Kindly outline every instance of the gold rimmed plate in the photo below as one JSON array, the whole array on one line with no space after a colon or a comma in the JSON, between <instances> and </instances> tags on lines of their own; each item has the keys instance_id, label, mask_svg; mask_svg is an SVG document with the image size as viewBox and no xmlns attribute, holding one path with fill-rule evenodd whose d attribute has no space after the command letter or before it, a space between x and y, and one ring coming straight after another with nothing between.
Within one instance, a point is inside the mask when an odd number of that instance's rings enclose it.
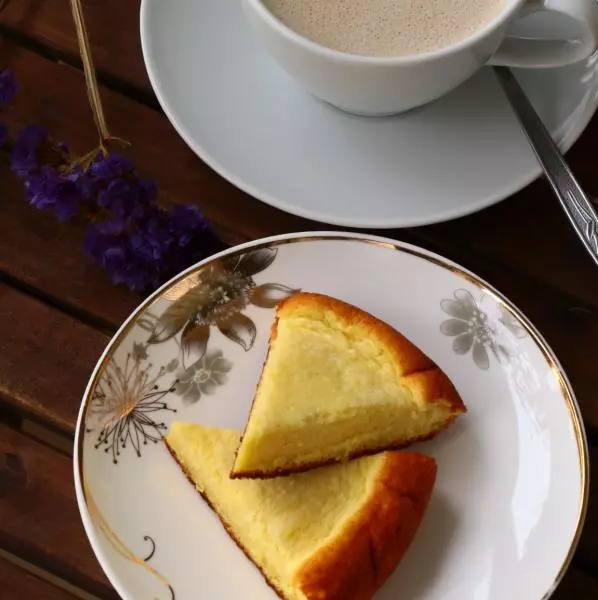
<instances>
[{"instance_id":1,"label":"gold rimmed plate","mask_svg":"<svg viewBox=\"0 0 598 600\"><path fill-rule=\"evenodd\" d=\"M268 599L276 597L180 472L161 441L173 419L243 429L267 348L269 331L277 303L299 289L329 294L358 306L393 325L427 353L452 378L470 412L440 437L417 448L436 457L440 473L431 504L413 546L375 599L410 598L456 600L461 598L543 600L551 594L568 565L580 534L588 497L588 454L579 411L566 376L542 337L516 307L481 279L444 258L407 244L357 234L311 233L272 238L233 248L184 272L147 299L121 327L98 362L85 393L78 421L74 463L78 502L85 527L95 553L114 586L125 600L148 598L185 600L245 598Z\"/></svg>"}]
</instances>

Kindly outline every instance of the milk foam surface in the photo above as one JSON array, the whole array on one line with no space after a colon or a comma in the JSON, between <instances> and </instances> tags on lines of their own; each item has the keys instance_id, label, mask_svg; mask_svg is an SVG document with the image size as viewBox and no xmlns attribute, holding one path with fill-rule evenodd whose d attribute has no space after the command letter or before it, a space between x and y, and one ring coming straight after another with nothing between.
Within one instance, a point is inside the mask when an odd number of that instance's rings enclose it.
<instances>
[{"instance_id":1,"label":"milk foam surface","mask_svg":"<svg viewBox=\"0 0 598 600\"><path fill-rule=\"evenodd\" d=\"M265 5L284 23L299 34L327 47L349 53L374 56L402 56L422 53L448 46L469 37L496 17L507 7L508 0L263 0Z\"/></svg>"}]
</instances>

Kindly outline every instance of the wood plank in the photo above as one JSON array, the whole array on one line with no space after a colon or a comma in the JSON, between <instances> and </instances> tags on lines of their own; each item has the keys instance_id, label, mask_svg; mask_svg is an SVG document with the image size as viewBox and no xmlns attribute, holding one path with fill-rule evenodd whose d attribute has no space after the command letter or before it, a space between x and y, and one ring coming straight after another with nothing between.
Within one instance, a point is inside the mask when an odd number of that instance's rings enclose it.
<instances>
[{"instance_id":1,"label":"wood plank","mask_svg":"<svg viewBox=\"0 0 598 600\"><path fill-rule=\"evenodd\" d=\"M108 339L105 335L67 315L5 285L0 284L0 390L0 396L5 400L69 433L73 431L83 392L90 374Z\"/></svg>"},{"instance_id":2,"label":"wood plank","mask_svg":"<svg viewBox=\"0 0 598 600\"><path fill-rule=\"evenodd\" d=\"M75 596L33 575L11 563L1 558L0 559L0 581L2 584L0 587L0 600L32 599L39 600L73 600Z\"/></svg>"},{"instance_id":3,"label":"wood plank","mask_svg":"<svg viewBox=\"0 0 598 600\"><path fill-rule=\"evenodd\" d=\"M550 600L593 600L598 597L598 579L587 574L575 568L570 568L559 585Z\"/></svg>"},{"instance_id":4,"label":"wood plank","mask_svg":"<svg viewBox=\"0 0 598 600\"><path fill-rule=\"evenodd\" d=\"M197 202L215 222L235 231L242 225L242 232L249 237L258 237L266 232L296 230L298 224L308 222L257 202L224 180L197 158L181 139L161 113L143 106L121 95L104 88L102 92L108 124L114 134L131 142L132 147L129 154L145 176L157 178L166 202ZM21 91L15 104L3 119L13 128L31 122L32 118L48 127L55 137L69 142L74 151L83 153L97 145L95 128L91 117L82 73L70 67L50 61L15 45L3 39L0 43L0 53L3 57L3 65L14 70L17 75ZM48 83L43 86L38 85L42 80Z\"/></svg>"},{"instance_id":5,"label":"wood plank","mask_svg":"<svg viewBox=\"0 0 598 600\"><path fill-rule=\"evenodd\" d=\"M304 229L314 225L276 210L249 198L215 174L192 153L160 114L115 93L104 93L106 112L114 132L132 142L133 146L128 153L146 176L156 177L166 203L197 203L216 224L234 241L280 232ZM0 205L0 216L5 234L0 239L0 269L49 294L69 302L102 318L117 326L138 302L139 298L123 289L114 290L103 271L92 263L80 249L83 229L75 225L59 223L48 215L39 215L27 206L21 186L4 167L0 172L3 196ZM82 153L96 145L95 131L87 103L82 74L71 68L47 60L0 39L0 53L3 65L14 69L18 75L21 92L18 102L2 117L14 131L34 120L47 126L57 139L68 140L75 151Z\"/></svg>"},{"instance_id":6,"label":"wood plank","mask_svg":"<svg viewBox=\"0 0 598 600\"><path fill-rule=\"evenodd\" d=\"M35 288L44 294L59 299L83 312L106 321L106 327L114 328L123 321L140 301L141 297L120 286L112 285L103 269L84 255L82 247L84 230L80 225L60 223L51 215L29 206L24 196L21 183L10 173L5 165L0 165L0 184L3 192L0 204L0 218L2 234L0 238L0 271Z\"/></svg>"},{"instance_id":7,"label":"wood plank","mask_svg":"<svg viewBox=\"0 0 598 600\"><path fill-rule=\"evenodd\" d=\"M541 180L502 203L473 215L442 224L414 229L412 233L438 246L442 253L455 256L455 260L468 263L471 257L482 256L484 260L499 264L551 286L572 292L588 308L598 309L598 279L595 265L569 223L557 200L553 196L546 182ZM569 155L570 162L588 191L598 187L598 179L595 174L595 165L588 169L588 161L593 155L593 141L598 134L598 118L595 118Z\"/></svg>"},{"instance_id":8,"label":"wood plank","mask_svg":"<svg viewBox=\"0 0 598 600\"><path fill-rule=\"evenodd\" d=\"M0 426L0 546L9 552L43 568L59 577L103 598L114 599L119 598L108 582L94 556L85 534L76 503L72 475L71 459L1 424Z\"/></svg>"},{"instance_id":9,"label":"wood plank","mask_svg":"<svg viewBox=\"0 0 598 600\"><path fill-rule=\"evenodd\" d=\"M149 90L150 86L143 62L139 32L139 12L141 0L85 0L83 4L95 62L98 69ZM0 22L37 38L60 51L76 55L78 51L75 31L70 10L65 4L64 0L19 0L9 2L0 16ZM119 27L114 28L114 23L118 23Z\"/></svg>"}]
</instances>

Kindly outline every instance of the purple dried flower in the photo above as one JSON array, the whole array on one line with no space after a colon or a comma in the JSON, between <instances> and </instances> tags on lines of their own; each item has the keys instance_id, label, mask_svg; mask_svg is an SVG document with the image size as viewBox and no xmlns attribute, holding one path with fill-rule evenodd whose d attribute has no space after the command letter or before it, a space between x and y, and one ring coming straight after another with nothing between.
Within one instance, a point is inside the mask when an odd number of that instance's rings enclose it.
<instances>
[{"instance_id":1,"label":"purple dried flower","mask_svg":"<svg viewBox=\"0 0 598 600\"><path fill-rule=\"evenodd\" d=\"M124 177L135 176L136 170L134 166L128 159L116 154L112 154L107 156L100 155L92 164L90 170L90 174L93 179L98 182L108 183L118 178Z\"/></svg>"},{"instance_id":2,"label":"purple dried flower","mask_svg":"<svg viewBox=\"0 0 598 600\"><path fill-rule=\"evenodd\" d=\"M128 224L119 220L111 220L94 224L88 229L84 242L84 247L87 253L100 263L110 274L112 282L116 284L124 284L134 291L145 291L157 287L160 282L160 261L153 258L150 253L143 252L139 246L139 237L127 230Z\"/></svg>"},{"instance_id":3,"label":"purple dried flower","mask_svg":"<svg viewBox=\"0 0 598 600\"><path fill-rule=\"evenodd\" d=\"M194 239L198 234L212 232L211 226L209 222L198 207L194 205L175 205L170 212L170 229L177 237L177 244L182 247L186 246L192 243Z\"/></svg>"},{"instance_id":4,"label":"purple dried flower","mask_svg":"<svg viewBox=\"0 0 598 600\"><path fill-rule=\"evenodd\" d=\"M64 173L55 168L45 165L38 172L25 177L25 184L28 198L32 205L39 209L53 212L59 220L65 221L76 215L83 201L85 187L83 183L86 176L82 169L75 169Z\"/></svg>"},{"instance_id":5,"label":"purple dried flower","mask_svg":"<svg viewBox=\"0 0 598 600\"><path fill-rule=\"evenodd\" d=\"M33 172L37 171L41 168L40 159L42 152L48 145L50 141L48 133L46 129L40 126L33 125L25 128L20 132L14 144L11 161L11 168L18 176L22 178Z\"/></svg>"},{"instance_id":6,"label":"purple dried flower","mask_svg":"<svg viewBox=\"0 0 598 600\"><path fill-rule=\"evenodd\" d=\"M177 206L169 213L152 204L142 205L126 219L117 218L95 224L89 228L85 240L85 248L88 253L108 270L114 283L123 283L136 291L148 291L157 287L176 273L222 248L221 244L212 231L211 227L197 207L191 206Z\"/></svg>"},{"instance_id":7,"label":"purple dried flower","mask_svg":"<svg viewBox=\"0 0 598 600\"><path fill-rule=\"evenodd\" d=\"M118 218L126 218L155 200L156 196L156 188L154 182L147 182L133 176L126 178L118 178L108 182L105 188L99 191L97 201L98 206L111 212Z\"/></svg>"},{"instance_id":8,"label":"purple dried flower","mask_svg":"<svg viewBox=\"0 0 598 600\"><path fill-rule=\"evenodd\" d=\"M131 233L129 242L132 250L138 258L148 265L155 263L155 270L163 268L160 263L168 259L168 253L173 241L172 236L168 227L168 213L152 205L148 207L144 214L138 219Z\"/></svg>"},{"instance_id":9,"label":"purple dried flower","mask_svg":"<svg viewBox=\"0 0 598 600\"><path fill-rule=\"evenodd\" d=\"M91 219L104 219L89 225L84 242L84 250L108 271L113 283L126 285L133 290L145 292L154 289L178 272L222 248L209 223L196 206L176 206L169 212L156 206L157 192L155 183L141 178L133 164L123 156L91 153L82 158L79 163L71 163L66 146L55 144L43 127L29 126L20 133L13 148L11 167L24 181L30 203L39 209L51 211L61 220L68 220L79 213Z\"/></svg>"},{"instance_id":10,"label":"purple dried flower","mask_svg":"<svg viewBox=\"0 0 598 600\"><path fill-rule=\"evenodd\" d=\"M114 284L125 283L131 287L132 280L127 273L132 266L128 246L128 238L125 228L125 223L117 220L110 220L97 223L90 226L86 233L84 241L84 248L86 252L108 270Z\"/></svg>"},{"instance_id":11,"label":"purple dried flower","mask_svg":"<svg viewBox=\"0 0 598 600\"><path fill-rule=\"evenodd\" d=\"M225 247L215 234L211 225L197 206L193 205L177 205L170 211L168 227L174 242L170 252L168 277L172 276L208 256L221 250Z\"/></svg>"},{"instance_id":12,"label":"purple dried flower","mask_svg":"<svg viewBox=\"0 0 598 600\"><path fill-rule=\"evenodd\" d=\"M9 104L17 94L18 88L14 75L11 70L0 71L0 107Z\"/></svg>"},{"instance_id":13,"label":"purple dried flower","mask_svg":"<svg viewBox=\"0 0 598 600\"><path fill-rule=\"evenodd\" d=\"M8 138L8 131L6 127L3 123L0 123L0 150L6 142Z\"/></svg>"},{"instance_id":14,"label":"purple dried flower","mask_svg":"<svg viewBox=\"0 0 598 600\"><path fill-rule=\"evenodd\" d=\"M113 283L117 284L122 283L134 290L143 291L155 285L159 267L155 261L148 260L148 256L138 250L139 240L132 242L138 234L139 227L148 219L150 214L160 210L153 206L146 205L138 209L126 218L113 218L91 225L87 230L84 242L85 251L109 271Z\"/></svg>"}]
</instances>

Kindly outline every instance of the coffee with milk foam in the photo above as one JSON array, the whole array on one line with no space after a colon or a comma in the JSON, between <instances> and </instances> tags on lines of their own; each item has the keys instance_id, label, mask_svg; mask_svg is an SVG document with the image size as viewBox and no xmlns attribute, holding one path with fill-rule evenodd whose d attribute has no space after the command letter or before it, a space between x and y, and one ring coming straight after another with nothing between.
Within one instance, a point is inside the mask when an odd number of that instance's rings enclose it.
<instances>
[{"instance_id":1,"label":"coffee with milk foam","mask_svg":"<svg viewBox=\"0 0 598 600\"><path fill-rule=\"evenodd\" d=\"M285 24L299 34L329 48L352 54L371 56L397 57L424 53L452 45L471 36L495 19L509 5L509 0L263 0L264 4Z\"/></svg>"}]
</instances>

